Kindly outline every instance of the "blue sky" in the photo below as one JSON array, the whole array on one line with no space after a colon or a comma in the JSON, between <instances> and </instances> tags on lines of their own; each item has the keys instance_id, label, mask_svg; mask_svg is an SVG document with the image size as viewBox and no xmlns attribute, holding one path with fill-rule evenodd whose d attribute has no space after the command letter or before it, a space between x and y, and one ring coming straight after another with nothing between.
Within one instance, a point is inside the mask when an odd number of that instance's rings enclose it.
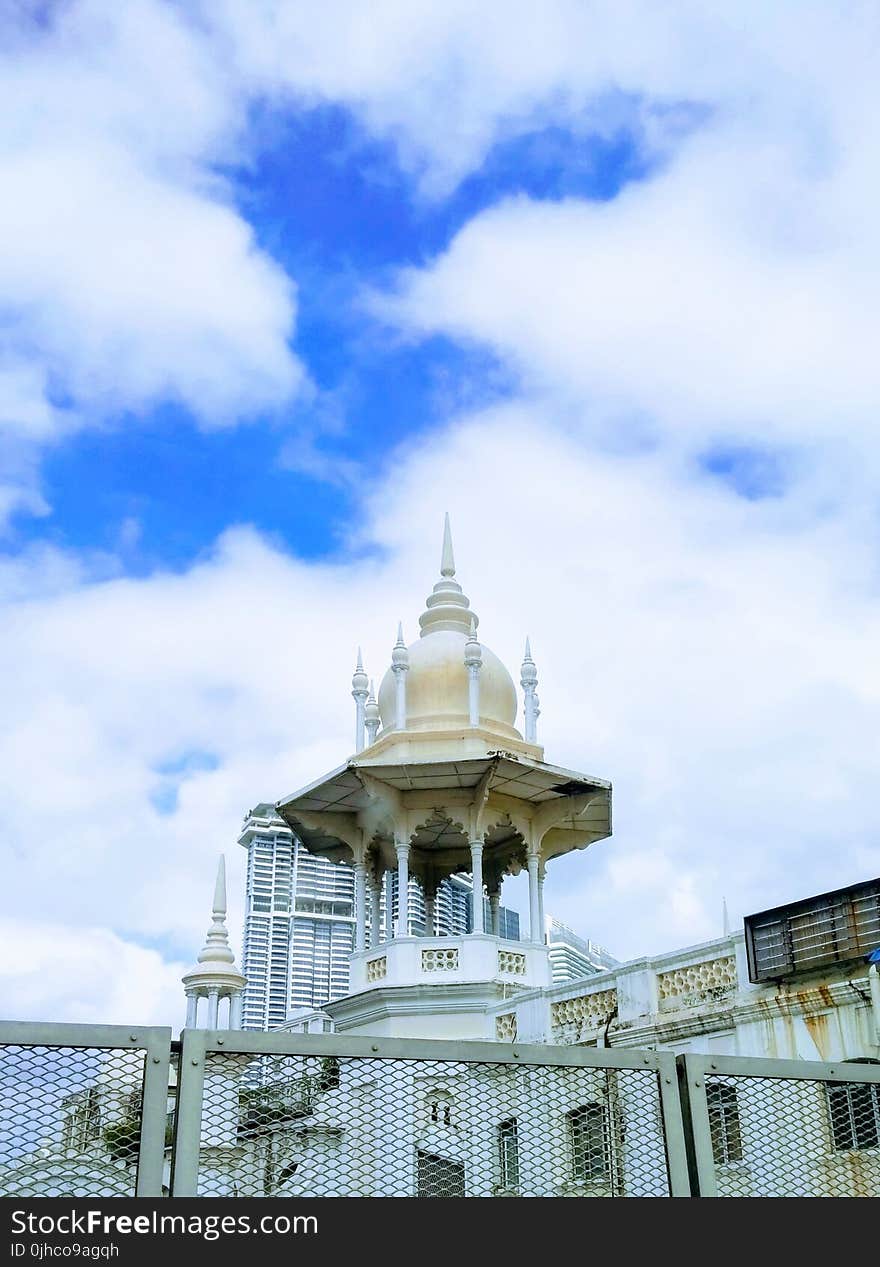
<instances>
[{"instance_id":1,"label":"blue sky","mask_svg":"<svg viewBox=\"0 0 880 1267\"><path fill-rule=\"evenodd\" d=\"M117 552L126 571L187 566L232 522L250 523L307 558L336 552L347 517L357 513L357 480L343 477L351 463L368 476L380 469L386 452L441 421L459 404L474 406L505 398L513 387L511 376L489 351L437 337L415 343L394 336L366 310L365 294L388 283L401 267L423 265L446 249L458 230L483 209L509 197L609 199L646 171L636 139L625 126L608 138L551 125L493 145L479 168L444 198L426 198L399 165L393 147L370 140L349 110L329 105L306 111L256 111L250 127L256 145L246 165L224 168L229 194L250 225L260 246L296 280L299 290L297 326L291 346L307 367L313 390L286 408L251 415L241 427L207 433L189 411L169 400L135 415L112 412L95 431L78 432L54 445L44 459L42 487L52 512L46 518L16 515L11 548L24 549L37 539L59 547ZM304 436L337 472L297 470L295 456Z\"/></svg>"},{"instance_id":2,"label":"blue sky","mask_svg":"<svg viewBox=\"0 0 880 1267\"><path fill-rule=\"evenodd\" d=\"M350 676L357 646L381 679L400 618L409 638L435 576L443 511L451 511L460 574L489 644L514 671L527 633L537 658L547 759L615 782L615 837L547 875L548 909L622 958L693 943L719 932L722 897L736 915L876 875L880 608L877 308L879 164L866 121L876 109L877 16L865 6L729 5L526 3L290 3L286 0L71 0L41 7L8 5L0 16L0 641L7 670L0 767L5 817L0 933L15 950L0 971L0 1012L81 1020L49 960L56 947L88 978L91 1020L125 1019L134 981L145 1019L166 1020L179 1004L179 976L202 936L217 852L227 852L234 928L240 922L244 864L236 833L248 806L281 797L340 763L351 744ZM513 879L503 900L522 905Z\"/></svg>"}]
</instances>

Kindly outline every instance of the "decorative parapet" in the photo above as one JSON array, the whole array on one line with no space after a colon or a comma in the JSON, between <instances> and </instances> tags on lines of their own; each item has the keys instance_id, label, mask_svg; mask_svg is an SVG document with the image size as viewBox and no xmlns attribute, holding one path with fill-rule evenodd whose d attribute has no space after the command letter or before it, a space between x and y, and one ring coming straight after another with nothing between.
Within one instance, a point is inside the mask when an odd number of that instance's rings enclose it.
<instances>
[{"instance_id":1,"label":"decorative parapet","mask_svg":"<svg viewBox=\"0 0 880 1267\"><path fill-rule=\"evenodd\" d=\"M661 1010L693 1006L719 998L734 992L737 987L736 959L733 955L673 969L657 975L658 996Z\"/></svg>"},{"instance_id":2,"label":"decorative parapet","mask_svg":"<svg viewBox=\"0 0 880 1267\"><path fill-rule=\"evenodd\" d=\"M522 953L506 950L498 950L498 972L512 975L525 976L526 972L526 956Z\"/></svg>"},{"instance_id":3,"label":"decorative parapet","mask_svg":"<svg viewBox=\"0 0 880 1267\"><path fill-rule=\"evenodd\" d=\"M617 989L608 989L554 1002L551 1007L551 1027L554 1038L569 1041L576 1040L582 1030L600 1029L617 1010Z\"/></svg>"},{"instance_id":4,"label":"decorative parapet","mask_svg":"<svg viewBox=\"0 0 880 1267\"><path fill-rule=\"evenodd\" d=\"M368 983L377 981L383 979L387 976L387 957L384 955L367 961L366 966L366 978Z\"/></svg>"},{"instance_id":5,"label":"decorative parapet","mask_svg":"<svg viewBox=\"0 0 880 1267\"><path fill-rule=\"evenodd\" d=\"M496 1041L507 1042L511 1042L515 1041L517 1034L517 1017L515 1012L495 1016L495 1033Z\"/></svg>"},{"instance_id":6,"label":"decorative parapet","mask_svg":"<svg viewBox=\"0 0 880 1267\"><path fill-rule=\"evenodd\" d=\"M421 956L421 966L423 972L452 971L459 969L459 952L458 948L445 949L439 948L422 949Z\"/></svg>"}]
</instances>

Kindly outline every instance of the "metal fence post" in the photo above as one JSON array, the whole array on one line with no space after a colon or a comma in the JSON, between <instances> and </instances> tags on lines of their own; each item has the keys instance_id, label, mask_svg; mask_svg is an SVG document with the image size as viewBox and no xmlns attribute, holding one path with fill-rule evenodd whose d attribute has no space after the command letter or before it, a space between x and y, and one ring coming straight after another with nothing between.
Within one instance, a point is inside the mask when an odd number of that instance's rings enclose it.
<instances>
[{"instance_id":1,"label":"metal fence post","mask_svg":"<svg viewBox=\"0 0 880 1267\"><path fill-rule=\"evenodd\" d=\"M707 1057L690 1054L677 1056L680 1090L685 1127L693 1196L706 1197L718 1197L711 1129L705 1085Z\"/></svg>"},{"instance_id":2,"label":"metal fence post","mask_svg":"<svg viewBox=\"0 0 880 1267\"><path fill-rule=\"evenodd\" d=\"M146 1031L145 1060L136 1195L158 1197L163 1196L163 1181L171 1036L171 1028L154 1028Z\"/></svg>"},{"instance_id":3,"label":"metal fence post","mask_svg":"<svg viewBox=\"0 0 880 1267\"><path fill-rule=\"evenodd\" d=\"M658 1059L658 1074L664 1135L666 1146L670 1193L674 1197L690 1197L692 1193L682 1107L676 1068L676 1057L670 1053L660 1053Z\"/></svg>"},{"instance_id":4,"label":"metal fence post","mask_svg":"<svg viewBox=\"0 0 880 1267\"><path fill-rule=\"evenodd\" d=\"M182 1041L179 1066L174 1138L173 1142L170 1193L172 1197L198 1195L199 1156L201 1132L206 1049L205 1031L183 1030L181 1036Z\"/></svg>"}]
</instances>

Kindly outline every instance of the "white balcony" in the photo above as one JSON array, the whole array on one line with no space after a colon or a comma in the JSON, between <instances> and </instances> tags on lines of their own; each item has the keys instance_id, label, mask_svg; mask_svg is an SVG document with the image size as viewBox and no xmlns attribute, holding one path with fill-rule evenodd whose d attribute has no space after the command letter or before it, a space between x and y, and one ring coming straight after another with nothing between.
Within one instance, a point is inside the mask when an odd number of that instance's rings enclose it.
<instances>
[{"instance_id":1,"label":"white balcony","mask_svg":"<svg viewBox=\"0 0 880 1267\"><path fill-rule=\"evenodd\" d=\"M488 934L469 934L456 937L400 937L351 955L350 990L352 994L374 988L402 987L496 982L526 989L545 988L551 984L548 950L546 946L528 942L508 940Z\"/></svg>"}]
</instances>

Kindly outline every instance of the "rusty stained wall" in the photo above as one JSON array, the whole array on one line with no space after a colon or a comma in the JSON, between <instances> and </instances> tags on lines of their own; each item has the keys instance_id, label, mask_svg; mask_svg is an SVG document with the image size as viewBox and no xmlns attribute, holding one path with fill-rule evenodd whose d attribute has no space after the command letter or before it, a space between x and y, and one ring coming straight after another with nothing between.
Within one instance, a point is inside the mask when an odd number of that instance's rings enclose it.
<instances>
[{"instance_id":1,"label":"rusty stained wall","mask_svg":"<svg viewBox=\"0 0 880 1267\"><path fill-rule=\"evenodd\" d=\"M737 1027L739 1054L776 1058L832 1061L878 1056L873 1030L871 1010L858 990L850 987L852 998L833 993L826 983L809 987L780 987L777 991L761 990L762 997L749 1000L757 1016Z\"/></svg>"}]
</instances>

